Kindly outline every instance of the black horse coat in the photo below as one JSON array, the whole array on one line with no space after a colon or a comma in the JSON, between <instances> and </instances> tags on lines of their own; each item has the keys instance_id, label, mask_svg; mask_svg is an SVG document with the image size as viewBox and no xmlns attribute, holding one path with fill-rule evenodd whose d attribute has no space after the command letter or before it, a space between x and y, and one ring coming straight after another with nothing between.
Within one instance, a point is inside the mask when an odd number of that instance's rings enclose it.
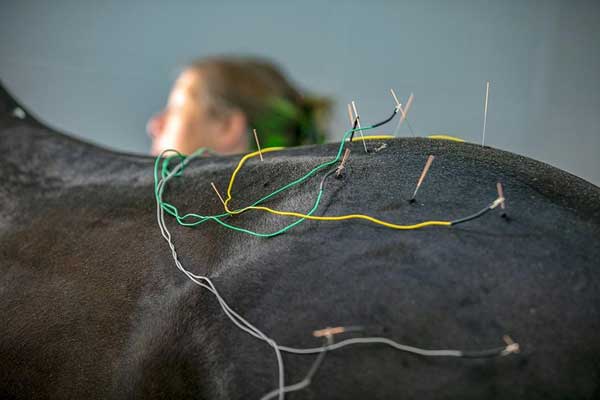
<instances>
[{"instance_id":1,"label":"black horse coat","mask_svg":"<svg viewBox=\"0 0 600 400\"><path fill-rule=\"evenodd\" d=\"M184 267L210 277L230 305L281 345L311 347L322 344L310 332L328 326L364 326L364 331L337 337L380 336L423 348L483 349L502 345L501 335L508 334L521 344L521 354L487 359L425 358L378 345L351 346L328 353L308 388L286 396L292 399L443 399L592 399L600 396L600 188L571 175L529 158L475 145L425 139L386 140L387 147L365 155L361 143L354 143L343 179L329 178L317 215L364 213L401 224L433 219L457 219L479 210L497 198L495 183L504 183L508 220L497 209L476 220L454 227L433 227L412 231L392 231L365 221L325 222L306 221L285 234L269 239L255 238L208 222L192 229L182 227L166 217ZM277 386L277 366L272 348L236 328L224 314L213 295L190 282L176 267L157 226L152 175L154 159L108 151L60 134L29 117L22 121L8 113L16 104L4 93L0 132L0 399L257 399ZM249 161L235 181L233 207L246 205L310 170L313 166L334 156L338 144L289 149ZM222 213L222 205L209 186L212 181L223 191L240 156L193 160L183 176L170 181L164 198L184 210L210 214ZM266 202L276 209L309 211L323 173ZM295 219L251 211L227 220L242 227L268 233ZM301 380L316 357L284 354L287 384ZM414 205L407 203L428 154L437 156ZM368 142L372 150L382 142Z\"/></svg>"}]
</instances>

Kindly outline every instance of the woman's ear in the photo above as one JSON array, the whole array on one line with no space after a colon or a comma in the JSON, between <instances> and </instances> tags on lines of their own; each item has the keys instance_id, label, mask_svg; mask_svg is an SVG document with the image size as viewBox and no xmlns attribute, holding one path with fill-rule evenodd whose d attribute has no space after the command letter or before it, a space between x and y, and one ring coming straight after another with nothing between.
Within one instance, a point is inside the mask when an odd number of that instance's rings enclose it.
<instances>
[{"instance_id":1,"label":"woman's ear","mask_svg":"<svg viewBox=\"0 0 600 400\"><path fill-rule=\"evenodd\" d=\"M247 134L248 128L246 115L241 110L235 110L228 113L221 121L219 132L217 135L218 147L217 151L221 150L224 153L234 153L246 151L248 142Z\"/></svg>"}]
</instances>

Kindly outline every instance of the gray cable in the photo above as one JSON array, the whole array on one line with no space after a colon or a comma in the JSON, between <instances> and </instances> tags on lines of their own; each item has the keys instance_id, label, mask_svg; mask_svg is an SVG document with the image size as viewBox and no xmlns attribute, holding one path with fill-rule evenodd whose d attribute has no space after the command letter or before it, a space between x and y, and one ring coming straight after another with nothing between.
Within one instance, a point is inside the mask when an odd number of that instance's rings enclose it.
<instances>
[{"instance_id":1,"label":"gray cable","mask_svg":"<svg viewBox=\"0 0 600 400\"><path fill-rule=\"evenodd\" d=\"M320 349L323 349L317 353L319 353L316 359L313 363L307 374L303 380L295 384L287 386L283 388L284 392L287 393L300 390L304 388L309 386L311 382L313 377L322 363L328 350L328 346L330 346L333 342L333 336L326 336L326 340L327 344ZM268 400L274 397L280 393L280 389L276 389L262 397L261 400Z\"/></svg>"},{"instance_id":2,"label":"gray cable","mask_svg":"<svg viewBox=\"0 0 600 400\"><path fill-rule=\"evenodd\" d=\"M164 188L167 182L193 159L201 154L195 154L186 158L171 170L166 176L161 178L156 187L157 191L157 222L162 235L169 247L176 266L182 272L193 282L199 286L206 289L215 296L227 317L240 329L252 336L269 344L275 350L278 366L278 388L266 394L261 400L266 400L278 396L279 400L284 400L285 393L300 390L310 385L313 376L321 364L326 352L357 344L385 344L398 350L428 357L462 357L464 352L456 350L429 350L400 344L390 339L379 337L352 338L333 344L329 341L325 346L310 348L297 348L279 345L273 340L245 319L229 306L220 294L211 280L207 276L197 275L185 269L179 260L177 252L170 233L165 222L164 209L161 205ZM319 354L305 378L296 384L285 386L284 365L281 352L297 354ZM499 355L507 355L513 353L508 346ZM164 151L159 157L163 157Z\"/></svg>"}]
</instances>

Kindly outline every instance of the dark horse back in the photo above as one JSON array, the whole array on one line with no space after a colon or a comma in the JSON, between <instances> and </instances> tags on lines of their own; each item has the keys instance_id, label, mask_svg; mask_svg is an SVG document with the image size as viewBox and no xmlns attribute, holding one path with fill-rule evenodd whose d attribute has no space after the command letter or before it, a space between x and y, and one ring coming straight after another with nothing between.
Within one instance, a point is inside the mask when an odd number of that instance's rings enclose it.
<instances>
[{"instance_id":1,"label":"dark horse back","mask_svg":"<svg viewBox=\"0 0 600 400\"><path fill-rule=\"evenodd\" d=\"M482 209L497 197L496 182L504 183L506 202L505 219L498 208L476 220L457 226L395 232L367 221L306 221L284 234L267 240L228 230L210 221L193 228L180 227L170 216L166 219L183 266L197 274L210 277L228 305L282 346L317 347L323 344L311 332L329 326L359 326L363 329L334 337L338 341L353 337L378 336L421 348L478 350L503 346L502 336L508 334L522 346L520 354L486 359L427 358L375 344L356 345L328 352L307 389L286 395L291 399L486 398L513 399L592 399L600 395L600 189L574 176L528 158L476 145L424 139L369 141L370 153L365 154L360 143L354 143L343 177L329 177L316 215L366 214L395 223L458 219ZM277 387L277 362L272 348L234 326L211 293L195 285L175 267L170 250L158 231L153 186L153 159L111 152L64 136L36 123L3 115L0 124L0 277L0 398L70 399L75 398L130 399L257 399ZM317 164L335 157L338 144L265 153L265 162L252 158L241 171L233 188L233 208L243 207L307 172ZM183 211L211 215L224 211L209 183L224 191L240 156L197 159L165 189L165 199ZM264 203L274 209L307 212L314 202L324 172ZM231 224L261 232L273 232L296 219L255 211L228 218ZM284 354L286 384L301 381L317 356ZM424 163L429 154L437 156L414 204L408 202Z\"/></svg>"}]
</instances>

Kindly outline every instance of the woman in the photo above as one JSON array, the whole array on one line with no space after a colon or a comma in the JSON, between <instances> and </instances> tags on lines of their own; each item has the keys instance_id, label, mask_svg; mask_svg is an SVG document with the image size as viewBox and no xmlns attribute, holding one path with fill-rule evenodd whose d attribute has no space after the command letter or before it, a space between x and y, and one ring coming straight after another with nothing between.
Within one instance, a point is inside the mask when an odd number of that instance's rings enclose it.
<instances>
[{"instance_id":1,"label":"woman","mask_svg":"<svg viewBox=\"0 0 600 400\"><path fill-rule=\"evenodd\" d=\"M173 86L166 108L151 118L147 125L148 132L152 139L151 154L156 155L165 149L175 149L187 155L201 147L207 147L220 154L231 154L244 152L256 147L251 130L257 129L261 147L290 146L322 142L324 138L322 126L328 113L329 102L323 99L311 99L302 95L272 63L256 58L232 57L215 57L194 62L182 72Z\"/></svg>"}]
</instances>

